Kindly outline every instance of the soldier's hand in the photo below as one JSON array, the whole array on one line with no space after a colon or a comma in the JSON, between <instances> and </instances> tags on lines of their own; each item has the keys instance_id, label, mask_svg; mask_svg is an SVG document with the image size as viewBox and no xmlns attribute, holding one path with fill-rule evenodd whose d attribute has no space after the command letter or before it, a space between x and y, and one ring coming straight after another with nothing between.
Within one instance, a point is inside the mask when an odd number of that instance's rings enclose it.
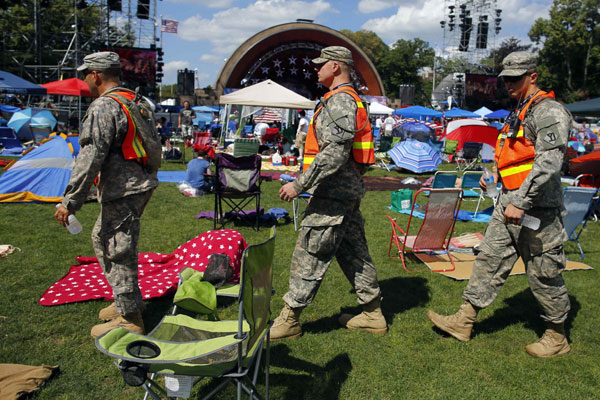
<instances>
[{"instance_id":1,"label":"soldier's hand","mask_svg":"<svg viewBox=\"0 0 600 400\"><path fill-rule=\"evenodd\" d=\"M525 211L519 208L518 208L511 204L509 204L505 210L504 216L506 224L507 223L517 225L521 225L521 221Z\"/></svg>"},{"instance_id":2,"label":"soldier's hand","mask_svg":"<svg viewBox=\"0 0 600 400\"><path fill-rule=\"evenodd\" d=\"M282 200L290 202L291 201L298 196L298 194L294 188L293 183L294 182L291 182L284 185L280 188L279 195Z\"/></svg>"},{"instance_id":3,"label":"soldier's hand","mask_svg":"<svg viewBox=\"0 0 600 400\"><path fill-rule=\"evenodd\" d=\"M58 222L65 228L68 224L68 218L71 213L64 206L60 205L59 205L56 210L55 214L54 215Z\"/></svg>"}]
</instances>

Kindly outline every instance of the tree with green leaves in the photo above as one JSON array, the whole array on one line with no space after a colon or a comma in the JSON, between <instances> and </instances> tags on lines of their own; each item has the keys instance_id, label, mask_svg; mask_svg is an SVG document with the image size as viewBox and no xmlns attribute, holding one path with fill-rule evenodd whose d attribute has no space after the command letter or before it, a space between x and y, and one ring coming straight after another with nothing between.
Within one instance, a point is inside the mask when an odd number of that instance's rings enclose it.
<instances>
[{"instance_id":1,"label":"tree with green leaves","mask_svg":"<svg viewBox=\"0 0 600 400\"><path fill-rule=\"evenodd\" d=\"M400 39L393 44L390 50L382 59L378 68L382 78L388 98L398 96L400 84L409 84L415 86L415 103L419 103L426 104L427 100L423 80L418 74L421 69L428 66L433 66L435 54L434 49L430 47L428 43L418 38L411 40Z\"/></svg>"},{"instance_id":2,"label":"tree with green leaves","mask_svg":"<svg viewBox=\"0 0 600 400\"><path fill-rule=\"evenodd\" d=\"M0 0L3 6L0 10L0 22L2 54L0 58L1 69L11 72L28 79L41 83L60 78L57 70L39 69L34 68L40 65L58 66L65 57L65 50L71 45L71 51L66 58L61 75L66 78L75 76L74 67L81 61L82 53L77 61L73 51L75 43L71 44L75 29L75 13L77 17L79 32L78 42L79 46L88 49L98 47L100 19L97 6L90 5L84 8L76 7L73 0L56 0L48 2L29 0L18 1Z\"/></svg>"},{"instance_id":3,"label":"tree with green leaves","mask_svg":"<svg viewBox=\"0 0 600 400\"><path fill-rule=\"evenodd\" d=\"M532 41L543 46L539 54L538 71L540 86L549 89L553 89L559 99L570 102L600 95L600 0L554 0L549 13L549 19L538 19L530 29L529 36Z\"/></svg>"},{"instance_id":4,"label":"tree with green leaves","mask_svg":"<svg viewBox=\"0 0 600 400\"><path fill-rule=\"evenodd\" d=\"M360 47L367 55L377 68L383 59L389 51L389 48L377 34L371 31L365 30L361 30L354 32L347 29L343 29L339 31L360 46Z\"/></svg>"},{"instance_id":5,"label":"tree with green leaves","mask_svg":"<svg viewBox=\"0 0 600 400\"><path fill-rule=\"evenodd\" d=\"M494 74L499 74L502 69L502 60L509 54L516 51L534 51L537 49L532 49L532 44L522 44L520 39L511 36L510 38L503 40L498 47L491 50L488 58L481 60L481 63L489 67Z\"/></svg>"}]
</instances>

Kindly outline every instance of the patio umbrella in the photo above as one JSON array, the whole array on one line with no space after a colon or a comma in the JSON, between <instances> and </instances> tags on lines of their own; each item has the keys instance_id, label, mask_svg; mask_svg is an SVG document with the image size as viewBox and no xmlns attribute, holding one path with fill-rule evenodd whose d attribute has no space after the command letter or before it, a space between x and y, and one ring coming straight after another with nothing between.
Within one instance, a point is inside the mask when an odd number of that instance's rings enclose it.
<instances>
[{"instance_id":1,"label":"patio umbrella","mask_svg":"<svg viewBox=\"0 0 600 400\"><path fill-rule=\"evenodd\" d=\"M387 152L398 167L406 169L416 173L435 171L437 167L442 161L439 155L429 144L412 139L407 140L399 143L393 148Z\"/></svg>"},{"instance_id":2,"label":"patio umbrella","mask_svg":"<svg viewBox=\"0 0 600 400\"><path fill-rule=\"evenodd\" d=\"M399 136L405 138L412 138L416 139L420 141L427 142L434 137L434 130L426 124L419 122L407 122L400 125L393 130L393 136Z\"/></svg>"},{"instance_id":3,"label":"patio umbrella","mask_svg":"<svg viewBox=\"0 0 600 400\"><path fill-rule=\"evenodd\" d=\"M581 153L585 152L585 146L581 143L577 141L569 141L568 144L568 146L576 151Z\"/></svg>"},{"instance_id":4,"label":"patio umbrella","mask_svg":"<svg viewBox=\"0 0 600 400\"><path fill-rule=\"evenodd\" d=\"M47 127L50 131L56 126L57 120L50 111L36 108L29 108L15 112L7 124L9 127L13 128L19 138L23 140L29 140L33 139L33 134L31 128L32 126L37 127Z\"/></svg>"}]
</instances>

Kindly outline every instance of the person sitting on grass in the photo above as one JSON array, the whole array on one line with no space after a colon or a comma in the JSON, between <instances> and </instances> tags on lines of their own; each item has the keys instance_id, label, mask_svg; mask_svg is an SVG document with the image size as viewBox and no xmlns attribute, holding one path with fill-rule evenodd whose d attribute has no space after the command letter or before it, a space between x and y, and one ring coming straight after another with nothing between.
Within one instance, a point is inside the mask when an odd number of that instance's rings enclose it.
<instances>
[{"instance_id":1,"label":"person sitting on grass","mask_svg":"<svg viewBox=\"0 0 600 400\"><path fill-rule=\"evenodd\" d=\"M186 178L179 186L180 191L187 196L194 197L202 195L211 191L213 183L211 179L206 175L211 175L210 165L209 146L195 145L193 150L196 154L196 158L192 159L188 164Z\"/></svg>"}]
</instances>

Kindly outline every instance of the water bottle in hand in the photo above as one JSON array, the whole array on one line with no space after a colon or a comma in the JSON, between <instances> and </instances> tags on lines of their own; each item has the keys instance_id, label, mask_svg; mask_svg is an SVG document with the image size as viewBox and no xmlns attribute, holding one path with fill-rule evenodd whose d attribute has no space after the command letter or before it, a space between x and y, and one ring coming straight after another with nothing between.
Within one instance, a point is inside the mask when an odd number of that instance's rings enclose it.
<instances>
[{"instance_id":1,"label":"water bottle in hand","mask_svg":"<svg viewBox=\"0 0 600 400\"><path fill-rule=\"evenodd\" d=\"M484 172L483 177L486 184L486 192L487 196L491 198L495 198L498 194L497 185L494 181L494 176L492 172L487 168L484 168Z\"/></svg>"},{"instance_id":2,"label":"water bottle in hand","mask_svg":"<svg viewBox=\"0 0 600 400\"><path fill-rule=\"evenodd\" d=\"M66 229L72 234L77 234L81 232L82 230L82 226L81 224L75 216L74 214L70 214L68 218ZM57 208L61 205L60 203L56 205L56 209Z\"/></svg>"},{"instance_id":3,"label":"water bottle in hand","mask_svg":"<svg viewBox=\"0 0 600 400\"><path fill-rule=\"evenodd\" d=\"M540 226L540 219L527 214L524 214L521 221L521 225L530 229L534 231L538 230Z\"/></svg>"}]
</instances>

